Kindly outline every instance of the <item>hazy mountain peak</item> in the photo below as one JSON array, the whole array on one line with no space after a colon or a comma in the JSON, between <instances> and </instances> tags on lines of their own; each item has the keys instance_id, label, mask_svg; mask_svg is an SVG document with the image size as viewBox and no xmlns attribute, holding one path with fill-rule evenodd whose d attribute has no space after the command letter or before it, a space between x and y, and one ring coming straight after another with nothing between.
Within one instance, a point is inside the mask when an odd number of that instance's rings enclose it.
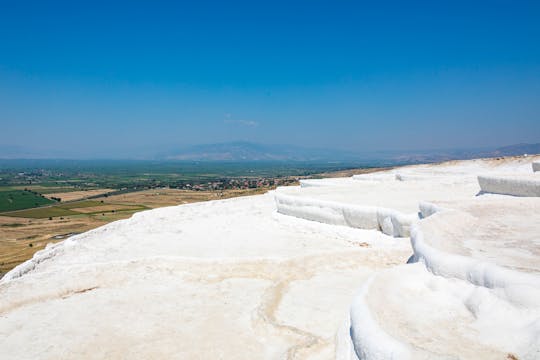
<instances>
[{"instance_id":1,"label":"hazy mountain peak","mask_svg":"<svg viewBox=\"0 0 540 360\"><path fill-rule=\"evenodd\" d=\"M348 158L352 155L342 151L336 150L305 148L289 145L275 145L261 144L244 141L229 142L197 145L188 147L171 152L161 157L170 160L208 160L217 161L221 160L236 161L247 160L251 161L264 160L285 161L283 160L298 161L327 160L331 159Z\"/></svg>"}]
</instances>

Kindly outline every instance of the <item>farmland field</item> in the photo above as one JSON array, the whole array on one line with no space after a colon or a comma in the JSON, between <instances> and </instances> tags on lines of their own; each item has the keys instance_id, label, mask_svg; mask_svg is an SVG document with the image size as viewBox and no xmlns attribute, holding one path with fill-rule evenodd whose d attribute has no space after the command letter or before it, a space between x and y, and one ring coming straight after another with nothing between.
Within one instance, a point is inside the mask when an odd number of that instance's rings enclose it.
<instances>
[{"instance_id":1,"label":"farmland field","mask_svg":"<svg viewBox=\"0 0 540 360\"><path fill-rule=\"evenodd\" d=\"M101 214L109 212L138 211L147 209L147 206L136 204L121 204L99 201L85 200L59 204L55 205L22 210L0 213L3 216L25 218L33 218L37 219L42 218L64 217L72 215L93 214Z\"/></svg>"},{"instance_id":2,"label":"farmland field","mask_svg":"<svg viewBox=\"0 0 540 360\"><path fill-rule=\"evenodd\" d=\"M67 203L62 203L56 206L59 208L66 209L78 208L93 207L94 207L98 206L103 203L99 202L101 201L89 200L85 200L83 201L79 201Z\"/></svg>"},{"instance_id":3,"label":"farmland field","mask_svg":"<svg viewBox=\"0 0 540 360\"><path fill-rule=\"evenodd\" d=\"M101 206L75 208L71 209L79 213L88 214L93 214L109 212L126 211L143 210L147 208L143 206L134 205L114 204L101 204Z\"/></svg>"},{"instance_id":4,"label":"farmland field","mask_svg":"<svg viewBox=\"0 0 540 360\"><path fill-rule=\"evenodd\" d=\"M70 186L61 186L46 184L41 184L39 185L20 186L16 187L16 188L20 190L23 188L28 188L26 189L31 190L43 195L48 195L54 193L60 193L60 192L64 193L71 192L79 190L80 189Z\"/></svg>"},{"instance_id":5,"label":"farmland field","mask_svg":"<svg viewBox=\"0 0 540 360\"><path fill-rule=\"evenodd\" d=\"M45 205L54 203L55 201L46 198L38 194L29 191L21 190L8 190L6 191L0 191L0 212L19 210L25 209L32 208Z\"/></svg>"},{"instance_id":6,"label":"farmland field","mask_svg":"<svg viewBox=\"0 0 540 360\"><path fill-rule=\"evenodd\" d=\"M35 208L2 213L0 215L5 216L13 217L36 218L45 218L63 216L71 215L75 215L78 213L68 209L64 209L56 206L50 206L46 207L41 207Z\"/></svg>"}]
</instances>

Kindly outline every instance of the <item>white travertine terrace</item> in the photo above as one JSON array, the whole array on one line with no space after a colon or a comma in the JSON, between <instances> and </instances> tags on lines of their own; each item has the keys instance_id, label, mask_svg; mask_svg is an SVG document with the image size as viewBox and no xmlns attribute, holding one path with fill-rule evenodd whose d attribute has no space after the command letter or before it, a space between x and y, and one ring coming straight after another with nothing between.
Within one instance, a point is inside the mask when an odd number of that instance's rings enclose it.
<instances>
[{"instance_id":1,"label":"white travertine terrace","mask_svg":"<svg viewBox=\"0 0 540 360\"><path fill-rule=\"evenodd\" d=\"M513 163L502 161L498 164L490 161L472 160L457 163L453 162L436 165L421 165L398 168L390 171L356 175L349 179L303 180L300 187L279 188L275 196L278 213L320 222L366 229L378 229L391 236L406 237L410 236L410 226L418 217L419 201L428 199L432 201L458 201L470 199L481 191L477 179L478 172L489 174L511 173L534 176L531 181L538 181L540 190L540 178L528 173L530 173L530 162L517 161ZM529 192L536 192L535 184ZM515 186L511 189L522 189ZM526 184L522 186L531 189Z\"/></svg>"},{"instance_id":2,"label":"white travertine terrace","mask_svg":"<svg viewBox=\"0 0 540 360\"><path fill-rule=\"evenodd\" d=\"M513 175L506 175L488 176L482 175L478 176L478 181L480 185L481 189L484 193L491 193L517 196L532 197L540 197L540 177L536 174L528 174L527 176L523 174L519 176Z\"/></svg>"},{"instance_id":3,"label":"white travertine terrace","mask_svg":"<svg viewBox=\"0 0 540 360\"><path fill-rule=\"evenodd\" d=\"M331 184L327 179L319 180L321 185L317 186L317 180L311 180L308 186L280 188L276 192L275 197L278 212L283 214L330 224L341 225L366 229L378 229L389 235L399 237L409 237L409 229L413 221L418 218L418 199L426 198L444 200L467 199L479 192L479 187L472 176L465 178L453 175L446 177L444 181L426 186L425 181L402 181L396 179L396 175L392 174L390 178L385 174L375 173L358 176L352 180L343 178L339 183L335 180ZM447 191L449 186L455 191ZM367 181L357 181L362 179Z\"/></svg>"},{"instance_id":4,"label":"white travertine terrace","mask_svg":"<svg viewBox=\"0 0 540 360\"><path fill-rule=\"evenodd\" d=\"M532 177L531 162L540 160L539 155L488 160L454 161L440 164L410 166L349 178L302 181L299 187L281 188L264 195L157 209L135 214L132 218L110 224L48 247L0 279L0 359L114 358L251 359L540 359L540 198L482 193L476 176Z\"/></svg>"},{"instance_id":5,"label":"white travertine terrace","mask_svg":"<svg viewBox=\"0 0 540 360\"><path fill-rule=\"evenodd\" d=\"M532 165L533 171L536 172L540 171L540 162L533 162Z\"/></svg>"},{"instance_id":6,"label":"white travertine terrace","mask_svg":"<svg viewBox=\"0 0 540 360\"><path fill-rule=\"evenodd\" d=\"M540 357L540 198L485 194L467 200L420 202L420 219L412 225L411 242L414 253L408 264L381 271L368 281L357 295L351 307L350 317L338 334L338 359L345 359L536 359ZM508 175L497 175L497 178L527 179L532 175L513 172Z\"/></svg>"},{"instance_id":7,"label":"white travertine terrace","mask_svg":"<svg viewBox=\"0 0 540 360\"><path fill-rule=\"evenodd\" d=\"M350 343L346 331L339 333L342 339L338 356L343 359L437 359L441 358L478 359L511 358L536 359L540 353L540 214L540 198L513 198L496 196L471 200L463 203L445 203L427 218L415 224L411 239L416 263L397 267L380 272L366 283L352 305L349 324Z\"/></svg>"}]
</instances>

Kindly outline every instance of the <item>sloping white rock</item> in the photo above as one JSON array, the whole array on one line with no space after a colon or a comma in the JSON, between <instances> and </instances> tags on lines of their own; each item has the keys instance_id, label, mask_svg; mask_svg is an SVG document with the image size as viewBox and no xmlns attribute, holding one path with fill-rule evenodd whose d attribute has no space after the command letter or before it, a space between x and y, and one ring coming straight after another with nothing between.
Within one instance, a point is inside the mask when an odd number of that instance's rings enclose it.
<instances>
[{"instance_id":1,"label":"sloping white rock","mask_svg":"<svg viewBox=\"0 0 540 360\"><path fill-rule=\"evenodd\" d=\"M356 288L376 269L404 262L410 254L408 246L378 232L326 225L276 214L272 195L258 196L164 208L138 213L130 219L116 222L77 236L37 253L34 258L11 271L0 282L0 359L73 358L105 359L114 358L146 359L151 358L220 359L332 358L334 353L334 335L347 309ZM319 292L325 293L324 297L313 295ZM332 312L325 307L333 304Z\"/></svg>"},{"instance_id":2,"label":"sloping white rock","mask_svg":"<svg viewBox=\"0 0 540 360\"><path fill-rule=\"evenodd\" d=\"M364 174L353 175L352 179L354 180L361 181L393 181L397 178L396 177L395 173L392 171L385 171L381 172L377 172Z\"/></svg>"}]
</instances>

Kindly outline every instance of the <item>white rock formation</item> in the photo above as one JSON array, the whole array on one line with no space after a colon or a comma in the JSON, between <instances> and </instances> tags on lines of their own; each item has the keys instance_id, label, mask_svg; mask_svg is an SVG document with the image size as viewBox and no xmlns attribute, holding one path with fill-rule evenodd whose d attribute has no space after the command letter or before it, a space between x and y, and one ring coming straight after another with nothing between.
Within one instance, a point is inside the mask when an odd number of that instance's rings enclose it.
<instances>
[{"instance_id":1,"label":"white rock formation","mask_svg":"<svg viewBox=\"0 0 540 360\"><path fill-rule=\"evenodd\" d=\"M408 237L411 224L418 219L418 207L421 200L429 199L433 201L457 201L470 199L481 191L477 178L477 173L494 174L508 173L530 175L531 160L518 159L513 161L479 160L446 163L435 165L421 165L404 167L383 172L354 175L352 179L334 179L306 180L301 182L301 187L289 187L277 189L275 197L278 212L283 214L320 222L366 229L378 229L389 235L399 237ZM536 186L525 187L531 192L536 192ZM540 177L532 179L540 182Z\"/></svg>"},{"instance_id":2,"label":"white rock formation","mask_svg":"<svg viewBox=\"0 0 540 360\"><path fill-rule=\"evenodd\" d=\"M486 176L484 175L478 176L478 181L482 192L487 193L501 194L517 196L534 197L540 197L540 175L532 174L518 176L514 175L508 175L504 176L500 175L496 176Z\"/></svg>"},{"instance_id":3,"label":"white rock formation","mask_svg":"<svg viewBox=\"0 0 540 360\"><path fill-rule=\"evenodd\" d=\"M478 160L406 167L349 178L302 182L302 187L282 188L265 195L157 209L136 214L130 219L116 222L48 247L0 279L0 359L122 358L233 359L448 359L539 358L540 327L538 270L540 224L538 199L480 194L477 175L531 173L531 161L540 159L533 156L498 160Z\"/></svg>"},{"instance_id":4,"label":"white rock formation","mask_svg":"<svg viewBox=\"0 0 540 360\"><path fill-rule=\"evenodd\" d=\"M341 359L487 359L504 358L535 359L540 355L540 213L540 198L506 198L496 197L453 204L456 209L442 209L416 224L411 237L416 263L397 267L380 272L365 284L352 305L349 324L350 344L346 344L347 332L341 332L344 355L338 354ZM350 348L355 349L352 354L346 352Z\"/></svg>"},{"instance_id":5,"label":"white rock formation","mask_svg":"<svg viewBox=\"0 0 540 360\"><path fill-rule=\"evenodd\" d=\"M339 333L337 359L539 359L540 353L540 198L496 195L479 195L468 200L424 202L420 204L420 219L412 225L411 242L414 253L408 264L381 271L363 286L352 305L349 318Z\"/></svg>"}]
</instances>

